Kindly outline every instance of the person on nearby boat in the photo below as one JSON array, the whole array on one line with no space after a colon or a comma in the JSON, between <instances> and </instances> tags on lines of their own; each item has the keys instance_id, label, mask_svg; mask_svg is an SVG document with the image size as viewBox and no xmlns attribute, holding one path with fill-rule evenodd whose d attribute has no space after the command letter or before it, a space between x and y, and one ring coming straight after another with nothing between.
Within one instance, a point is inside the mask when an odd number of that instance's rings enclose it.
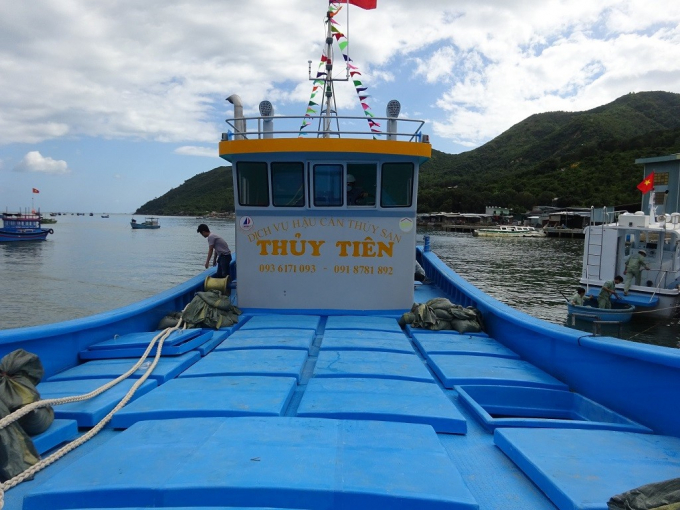
<instances>
[{"instance_id":1,"label":"person on nearby boat","mask_svg":"<svg viewBox=\"0 0 680 510\"><path fill-rule=\"evenodd\" d=\"M229 273L229 266L232 259L231 252L227 243L224 239L217 235L210 232L209 227L205 224L200 224L196 230L205 238L207 238L209 247L207 258L205 264L206 269L210 267L211 258L213 259L212 266L217 265L218 269L215 275L216 278L225 278Z\"/></svg>"},{"instance_id":2,"label":"person on nearby boat","mask_svg":"<svg viewBox=\"0 0 680 510\"><path fill-rule=\"evenodd\" d=\"M416 261L415 262L415 266L414 281L423 282L427 279L425 271L421 265Z\"/></svg>"},{"instance_id":3,"label":"person on nearby boat","mask_svg":"<svg viewBox=\"0 0 680 510\"><path fill-rule=\"evenodd\" d=\"M624 291L624 295L627 295L634 276L635 279L635 284L639 286L641 283L641 275L642 269L650 270L645 260L646 252L644 249L640 249L637 253L631 255L626 262L624 272L625 278Z\"/></svg>"},{"instance_id":4,"label":"person on nearby boat","mask_svg":"<svg viewBox=\"0 0 680 510\"><path fill-rule=\"evenodd\" d=\"M613 294L616 298L620 298L619 297L615 290L615 285L623 282L623 278L618 274L613 280L606 281L603 285L598 296L598 307L602 309L611 309L611 297Z\"/></svg>"},{"instance_id":5,"label":"person on nearby boat","mask_svg":"<svg viewBox=\"0 0 680 510\"><path fill-rule=\"evenodd\" d=\"M571 297L570 302L572 305L579 306L584 306L585 300L587 299L591 299L592 296L588 295L586 296L586 292L584 288L580 287L575 294Z\"/></svg>"},{"instance_id":6,"label":"person on nearby boat","mask_svg":"<svg viewBox=\"0 0 680 510\"><path fill-rule=\"evenodd\" d=\"M361 187L357 184L354 176L348 173L347 178L347 205L362 205L362 199L367 197L368 193Z\"/></svg>"}]
</instances>

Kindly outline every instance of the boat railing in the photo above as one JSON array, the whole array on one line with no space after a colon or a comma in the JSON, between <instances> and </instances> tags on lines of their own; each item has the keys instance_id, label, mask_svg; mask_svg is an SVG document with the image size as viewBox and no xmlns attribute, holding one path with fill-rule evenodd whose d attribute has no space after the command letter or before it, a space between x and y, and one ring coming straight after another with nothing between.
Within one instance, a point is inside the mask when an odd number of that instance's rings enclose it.
<instances>
[{"instance_id":1,"label":"boat railing","mask_svg":"<svg viewBox=\"0 0 680 510\"><path fill-rule=\"evenodd\" d=\"M421 132L425 121L405 118L353 116L340 116L308 115L306 116L258 116L227 119L226 122L230 128L227 133L222 133L222 141L229 141L239 139L290 138L373 138L393 140L404 140L414 142L427 142L429 137ZM248 130L248 121L256 121L258 129ZM407 130L399 131L396 126L409 126ZM317 129L311 124L318 124ZM385 130L380 129L384 123ZM365 126L362 130L361 125Z\"/></svg>"},{"instance_id":2,"label":"boat railing","mask_svg":"<svg viewBox=\"0 0 680 510\"><path fill-rule=\"evenodd\" d=\"M660 290L662 282L663 282L665 288L666 284L666 278L668 273L667 269L663 271L659 271L657 277L657 284L651 296L650 297L650 304L659 290Z\"/></svg>"}]
</instances>

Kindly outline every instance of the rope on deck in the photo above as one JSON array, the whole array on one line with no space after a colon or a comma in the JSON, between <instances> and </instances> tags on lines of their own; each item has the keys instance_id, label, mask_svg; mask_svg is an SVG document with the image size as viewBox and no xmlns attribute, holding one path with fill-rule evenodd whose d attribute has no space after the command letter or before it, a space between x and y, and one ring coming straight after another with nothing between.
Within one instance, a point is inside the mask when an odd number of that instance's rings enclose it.
<instances>
[{"instance_id":1,"label":"rope on deck","mask_svg":"<svg viewBox=\"0 0 680 510\"><path fill-rule=\"evenodd\" d=\"M144 373L135 383L116 406L90 430L47 457L41 460L18 475L0 485L0 510L4 507L4 493L24 481L31 478L38 472L91 439L110 421L114 414L128 403L138 389L146 380L155 368L160 358L164 342L172 332L179 330L184 320L180 319L175 327L167 328L155 336L150 342L142 356L128 371L117 378L86 394L52 399L39 400L21 408L0 420L0 429L4 428L18 419L36 409L48 406L83 401L96 397L127 378L135 372L144 362L156 343L158 341L158 347L154 360ZM185 323L181 329L186 329Z\"/></svg>"}]
</instances>

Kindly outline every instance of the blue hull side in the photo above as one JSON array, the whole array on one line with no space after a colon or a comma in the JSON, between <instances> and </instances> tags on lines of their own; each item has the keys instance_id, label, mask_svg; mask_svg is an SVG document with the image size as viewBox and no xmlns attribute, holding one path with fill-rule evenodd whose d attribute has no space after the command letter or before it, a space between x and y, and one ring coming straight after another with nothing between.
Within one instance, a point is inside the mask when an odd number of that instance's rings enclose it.
<instances>
[{"instance_id":1,"label":"blue hull side","mask_svg":"<svg viewBox=\"0 0 680 510\"><path fill-rule=\"evenodd\" d=\"M662 434L680 436L680 370L680 351L658 346L634 343L608 337L595 337L584 332L549 323L515 310L487 295L456 274L431 252L419 252L419 258L428 275L451 296L451 300L465 306L472 306L480 310L484 317L486 329L490 335L526 360L567 384L573 390Z\"/></svg>"},{"instance_id":2,"label":"blue hull side","mask_svg":"<svg viewBox=\"0 0 680 510\"><path fill-rule=\"evenodd\" d=\"M0 242L32 241L45 241L50 230L42 229L40 231L30 232L16 232L0 231Z\"/></svg>"},{"instance_id":3,"label":"blue hull side","mask_svg":"<svg viewBox=\"0 0 680 510\"><path fill-rule=\"evenodd\" d=\"M118 309L88 317L52 324L0 331L0 357L18 348L22 348L39 356L44 366L46 379L59 372L78 364L78 355L80 351L95 343L120 335L141 331L153 331L163 317L169 313L181 310L190 302L196 291L203 290L203 284L206 277L214 273L213 267L184 283L150 298Z\"/></svg>"}]
</instances>

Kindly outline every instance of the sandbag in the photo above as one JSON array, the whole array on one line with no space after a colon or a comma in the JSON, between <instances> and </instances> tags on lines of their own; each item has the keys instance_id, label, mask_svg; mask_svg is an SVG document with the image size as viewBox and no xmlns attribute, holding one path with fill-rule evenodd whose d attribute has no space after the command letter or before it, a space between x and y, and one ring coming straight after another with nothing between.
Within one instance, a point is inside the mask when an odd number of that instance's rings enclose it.
<instances>
[{"instance_id":1,"label":"sandbag","mask_svg":"<svg viewBox=\"0 0 680 510\"><path fill-rule=\"evenodd\" d=\"M186 308L182 314L182 319L186 322L189 327L202 327L218 329L224 326L229 326L234 324L238 321L238 317L242 312L230 302L230 298L221 294L215 290L203 292L198 292Z\"/></svg>"},{"instance_id":2,"label":"sandbag","mask_svg":"<svg viewBox=\"0 0 680 510\"><path fill-rule=\"evenodd\" d=\"M483 331L483 319L481 314L477 309L470 307L464 308L459 305L455 305L445 298L435 298L423 304L414 303L410 311L403 314L399 321L402 326L408 324L414 327L436 331L447 330L454 330L460 333Z\"/></svg>"},{"instance_id":3,"label":"sandbag","mask_svg":"<svg viewBox=\"0 0 680 510\"><path fill-rule=\"evenodd\" d=\"M673 479L644 485L621 494L611 497L607 504L609 510L676 510L680 509L680 478Z\"/></svg>"},{"instance_id":4,"label":"sandbag","mask_svg":"<svg viewBox=\"0 0 680 510\"><path fill-rule=\"evenodd\" d=\"M34 446L32 441L17 421L0 430L0 482L4 482L20 474L31 466L37 463L40 459L39 455ZM0 401L0 418L4 418L11 413L4 402Z\"/></svg>"},{"instance_id":5,"label":"sandbag","mask_svg":"<svg viewBox=\"0 0 680 510\"><path fill-rule=\"evenodd\" d=\"M177 325L182 317L182 312L172 312L161 319L157 327L158 330L163 330L177 326Z\"/></svg>"},{"instance_id":6,"label":"sandbag","mask_svg":"<svg viewBox=\"0 0 680 510\"><path fill-rule=\"evenodd\" d=\"M30 403L40 400L40 396L36 386L42 378L44 371L42 364L38 356L22 349L18 349L4 356L0 361L0 399L11 413ZM18 423L28 435L37 435L47 430L54 420L54 411L50 406L38 409L22 417Z\"/></svg>"}]
</instances>

